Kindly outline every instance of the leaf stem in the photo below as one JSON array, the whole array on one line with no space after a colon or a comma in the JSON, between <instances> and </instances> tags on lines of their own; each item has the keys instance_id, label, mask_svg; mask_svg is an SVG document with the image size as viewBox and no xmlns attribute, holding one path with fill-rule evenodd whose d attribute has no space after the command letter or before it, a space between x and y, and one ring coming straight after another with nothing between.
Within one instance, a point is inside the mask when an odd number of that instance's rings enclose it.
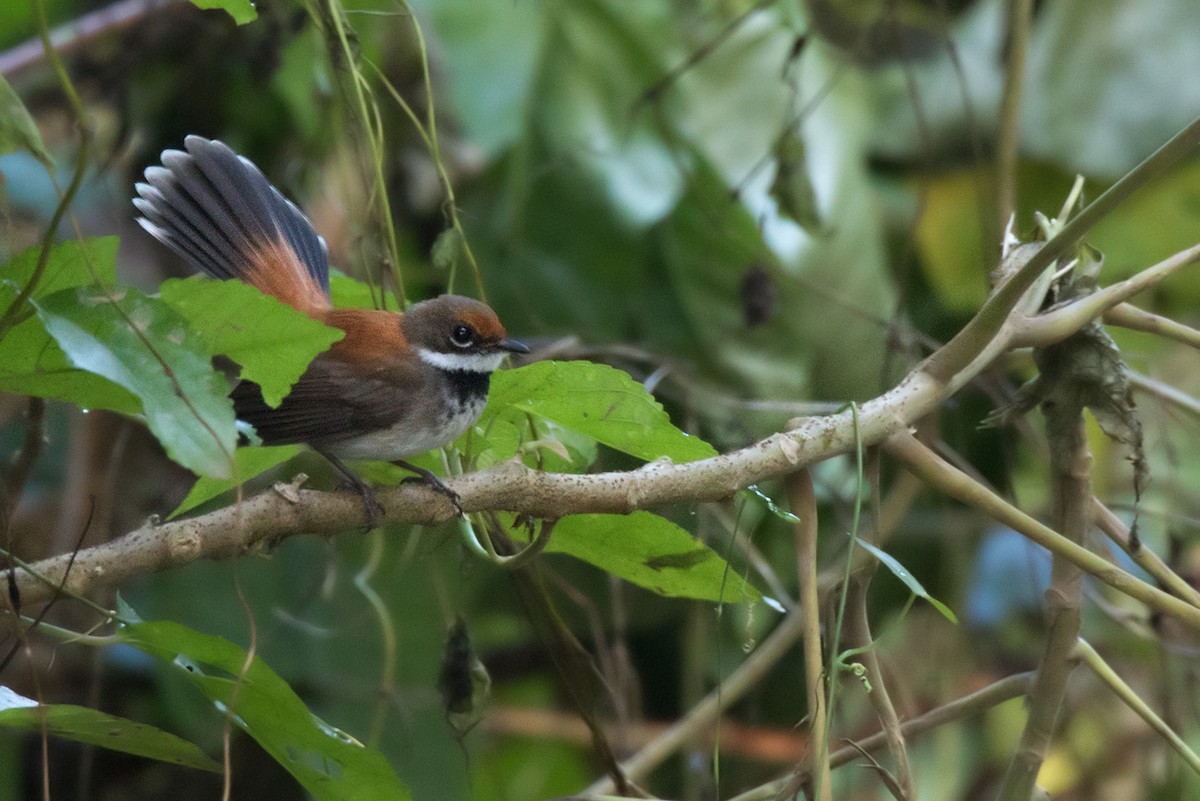
<instances>
[{"instance_id":1,"label":"leaf stem","mask_svg":"<svg viewBox=\"0 0 1200 801\"><path fill-rule=\"evenodd\" d=\"M996 154L996 214L994 231L1003 231L1015 212L1016 184L1016 171L1019 151L1020 107L1026 62L1026 50L1032 13L1032 0L1011 0L1008 4L1008 38L1003 91L998 119ZM994 250L996 245L988 244Z\"/></svg>"},{"instance_id":2,"label":"leaf stem","mask_svg":"<svg viewBox=\"0 0 1200 801\"><path fill-rule=\"evenodd\" d=\"M44 51L72 111L79 140L72 177L65 192L63 192L43 235L39 255L33 273L6 310L0 316L0 340L12 328L25 305L29 301L45 272L58 229L82 183L88 163L92 136L92 131L83 106L63 63L51 41L50 31L43 0L33 0L32 4ZM49 178L57 184L52 171Z\"/></svg>"}]
</instances>

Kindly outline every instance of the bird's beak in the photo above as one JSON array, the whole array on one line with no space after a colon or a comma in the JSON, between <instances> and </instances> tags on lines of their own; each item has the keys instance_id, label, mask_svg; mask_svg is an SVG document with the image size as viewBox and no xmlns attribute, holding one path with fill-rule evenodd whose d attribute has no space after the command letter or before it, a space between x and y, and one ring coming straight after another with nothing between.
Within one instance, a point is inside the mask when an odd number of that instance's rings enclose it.
<instances>
[{"instance_id":1,"label":"bird's beak","mask_svg":"<svg viewBox=\"0 0 1200 801\"><path fill-rule=\"evenodd\" d=\"M495 347L500 350L506 351L512 353L516 353L525 354L530 352L530 348L522 342L509 338L496 343Z\"/></svg>"}]
</instances>

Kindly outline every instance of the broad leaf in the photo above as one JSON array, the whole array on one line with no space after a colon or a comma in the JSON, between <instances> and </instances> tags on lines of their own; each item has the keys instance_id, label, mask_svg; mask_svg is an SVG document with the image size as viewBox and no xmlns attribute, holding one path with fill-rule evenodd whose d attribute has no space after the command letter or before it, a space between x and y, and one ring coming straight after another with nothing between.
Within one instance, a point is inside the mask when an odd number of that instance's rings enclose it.
<instances>
[{"instance_id":1,"label":"broad leaf","mask_svg":"<svg viewBox=\"0 0 1200 801\"><path fill-rule=\"evenodd\" d=\"M174 279L164 282L159 289L162 299L186 318L191 325L204 339L213 354L224 354L242 366L240 377L257 383L262 387L264 399L270 406L277 407L315 356L343 337L345 333L316 321L280 301L238 281L222 281L195 278L184 280Z\"/></svg>"},{"instance_id":2,"label":"broad leaf","mask_svg":"<svg viewBox=\"0 0 1200 801\"><path fill-rule=\"evenodd\" d=\"M284 446L241 447L235 452L233 476L228 478L199 477L177 508L170 513L168 519L173 518L194 508L230 490L244 482L291 459L303 449L301 445L282 445Z\"/></svg>"},{"instance_id":3,"label":"broad leaf","mask_svg":"<svg viewBox=\"0 0 1200 801\"><path fill-rule=\"evenodd\" d=\"M75 368L47 331L41 319L34 317L14 327L0 341L0 390L19 395L28 395L65 401L76 405L83 409L104 409L131 415L140 414L142 407L138 398L129 391L99 375Z\"/></svg>"},{"instance_id":4,"label":"broad leaf","mask_svg":"<svg viewBox=\"0 0 1200 801\"><path fill-rule=\"evenodd\" d=\"M476 424L455 442L455 447L468 456L474 469L481 469L511 459L519 453L527 466L547 472L581 473L587 470L597 457L597 446L594 438L517 408L509 407L500 408L490 407Z\"/></svg>"},{"instance_id":5,"label":"broad leaf","mask_svg":"<svg viewBox=\"0 0 1200 801\"><path fill-rule=\"evenodd\" d=\"M183 319L166 304L129 288L70 288L34 302L41 320L73 366L104 377L140 397L148 426L173 460L201 475L230 477L236 438L234 413L225 380L211 368L211 358Z\"/></svg>"},{"instance_id":6,"label":"broad leaf","mask_svg":"<svg viewBox=\"0 0 1200 801\"><path fill-rule=\"evenodd\" d=\"M288 684L259 658L249 659L245 650L222 638L199 633L174 622L134 622L121 627L119 638L180 672L221 710L232 709L231 721L252 737L318 801L404 801L412 796L382 756L313 715Z\"/></svg>"},{"instance_id":7,"label":"broad leaf","mask_svg":"<svg viewBox=\"0 0 1200 801\"><path fill-rule=\"evenodd\" d=\"M49 734L78 742L174 764L219 773L222 767L194 744L153 726L114 716L87 707L65 704L39 704L32 699L25 698L0 685L0 727L39 733L44 730Z\"/></svg>"},{"instance_id":8,"label":"broad leaf","mask_svg":"<svg viewBox=\"0 0 1200 801\"><path fill-rule=\"evenodd\" d=\"M380 307L375 298L378 294L378 288L346 275L335 269L330 269L330 293L332 302L335 308L352 308L375 309ZM391 290L386 290L384 294L384 308L390 310L397 311L400 307L395 295Z\"/></svg>"},{"instance_id":9,"label":"broad leaf","mask_svg":"<svg viewBox=\"0 0 1200 801\"><path fill-rule=\"evenodd\" d=\"M713 550L670 521L648 512L640 511L627 515L588 514L568 516L557 523L545 552L568 554L639 586L661 595L730 603L761 600L761 594Z\"/></svg>"},{"instance_id":10,"label":"broad leaf","mask_svg":"<svg viewBox=\"0 0 1200 801\"><path fill-rule=\"evenodd\" d=\"M660 404L626 373L609 366L582 361L556 362L534 363L518 369L500 372L493 376L489 410L497 414L508 408L542 417L566 428L589 436L609 447L648 460L666 457L676 462L687 462L712 456L717 453L709 444L676 428Z\"/></svg>"},{"instance_id":11,"label":"broad leaf","mask_svg":"<svg viewBox=\"0 0 1200 801\"><path fill-rule=\"evenodd\" d=\"M31 296L43 297L63 289L92 284L111 284L115 282L116 255L119 242L118 237L102 237L81 241L69 240L53 245L40 279ZM42 247L34 246L21 251L0 268L0 310L6 309L33 277Z\"/></svg>"}]
</instances>

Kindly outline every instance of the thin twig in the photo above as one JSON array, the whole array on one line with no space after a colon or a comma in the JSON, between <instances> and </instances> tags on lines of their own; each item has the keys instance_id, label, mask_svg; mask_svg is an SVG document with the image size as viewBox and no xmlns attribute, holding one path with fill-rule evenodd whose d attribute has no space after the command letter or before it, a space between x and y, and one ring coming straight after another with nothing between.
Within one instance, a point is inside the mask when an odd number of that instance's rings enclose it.
<instances>
[{"instance_id":1,"label":"thin twig","mask_svg":"<svg viewBox=\"0 0 1200 801\"><path fill-rule=\"evenodd\" d=\"M872 639L867 606L867 576L857 573L851 583L849 614L847 620L848 645L857 651L856 659L866 671L866 678L870 685L868 699L874 708L890 751L896 763L896 778L902 797L907 801L918 798L901 723L887 687L887 682Z\"/></svg>"},{"instance_id":2,"label":"thin twig","mask_svg":"<svg viewBox=\"0 0 1200 801\"><path fill-rule=\"evenodd\" d=\"M173 4L184 5L182 0L120 0L109 5L81 15L53 29L48 36L54 50L60 53L68 53L88 45L98 37L127 28L136 23L151 12ZM46 60L47 52L40 37L35 37L0 53L0 73L11 77Z\"/></svg>"},{"instance_id":3,"label":"thin twig","mask_svg":"<svg viewBox=\"0 0 1200 801\"><path fill-rule=\"evenodd\" d=\"M1133 711L1161 736L1165 739L1194 773L1200 774L1200 756L1158 715L1145 702L1139 694L1124 681L1089 643L1080 638L1076 644L1076 648L1084 663Z\"/></svg>"},{"instance_id":4,"label":"thin twig","mask_svg":"<svg viewBox=\"0 0 1200 801\"><path fill-rule=\"evenodd\" d=\"M24 439L8 470L4 471L4 489L14 508L18 503L31 470L41 452L44 441L44 422L45 402L43 398L30 397L27 402L27 407Z\"/></svg>"},{"instance_id":5,"label":"thin twig","mask_svg":"<svg viewBox=\"0 0 1200 801\"><path fill-rule=\"evenodd\" d=\"M1012 311L1047 267L1070 251L1088 230L1149 181L1163 174L1194 151L1200 140L1200 116L1111 186L1064 225L1056 234L992 295L976 315L956 336L927 361L925 368L935 380L948 383L971 365L1001 331Z\"/></svg>"},{"instance_id":6,"label":"thin twig","mask_svg":"<svg viewBox=\"0 0 1200 801\"><path fill-rule=\"evenodd\" d=\"M1163 587L1196 606L1200 608L1200 592L1165 563L1148 547L1132 547L1129 530L1116 514L1097 497L1093 497L1093 513L1096 526Z\"/></svg>"},{"instance_id":7,"label":"thin twig","mask_svg":"<svg viewBox=\"0 0 1200 801\"><path fill-rule=\"evenodd\" d=\"M687 72L709 56L722 44L729 39L748 18L774 3L777 0L760 0L728 22L717 34L694 50L686 59L644 90L635 102L635 107L647 102L655 101Z\"/></svg>"},{"instance_id":8,"label":"thin twig","mask_svg":"<svg viewBox=\"0 0 1200 801\"><path fill-rule=\"evenodd\" d=\"M1033 676L1032 672L1013 675L993 683L982 689L932 710L901 725L903 737L910 739L951 722L982 713L1025 693ZM842 767L860 757L863 752L872 752L885 747L887 740L883 731L858 741L854 746L844 747L830 755L830 765L834 768ZM789 775L765 784L734 797L728 801L770 801L779 797L796 777Z\"/></svg>"},{"instance_id":9,"label":"thin twig","mask_svg":"<svg viewBox=\"0 0 1200 801\"><path fill-rule=\"evenodd\" d=\"M1146 394L1192 415L1200 416L1200 399L1164 382L1157 380L1133 370L1127 368L1126 375L1131 386Z\"/></svg>"},{"instance_id":10,"label":"thin twig","mask_svg":"<svg viewBox=\"0 0 1200 801\"><path fill-rule=\"evenodd\" d=\"M25 436L22 446L12 460L11 467L0 474L0 534L3 550L0 554L7 562L6 567L8 578L8 601L15 613L21 610L21 600L17 584L14 580L17 566L13 554L11 524L22 495L29 474L42 448L44 436L44 419L45 401L40 398L29 398L27 405Z\"/></svg>"},{"instance_id":11,"label":"thin twig","mask_svg":"<svg viewBox=\"0 0 1200 801\"><path fill-rule=\"evenodd\" d=\"M694 741L698 733L711 727L722 712L756 686L804 633L804 621L800 612L793 612L784 617L772 633L723 681L719 691L714 690L662 734L621 764L621 770L630 781L641 781L655 768L677 751ZM615 787L607 777L592 784L581 795L587 796L611 793Z\"/></svg>"},{"instance_id":12,"label":"thin twig","mask_svg":"<svg viewBox=\"0 0 1200 801\"><path fill-rule=\"evenodd\" d=\"M1129 303L1121 303L1105 311L1103 317L1104 323L1156 335L1188 346L1200 350L1200 330L1183 324L1176 321L1141 309Z\"/></svg>"},{"instance_id":13,"label":"thin twig","mask_svg":"<svg viewBox=\"0 0 1200 801\"><path fill-rule=\"evenodd\" d=\"M0 339L16 324L44 275L59 227L83 181L89 160L92 131L81 101L60 58L51 45L44 6L41 2L33 2L42 43L57 78L71 108L79 139L72 177L66 189L62 194L40 242L40 250L34 270L13 301L0 316Z\"/></svg>"},{"instance_id":14,"label":"thin twig","mask_svg":"<svg viewBox=\"0 0 1200 801\"><path fill-rule=\"evenodd\" d=\"M359 66L357 49L350 43L354 33L348 30L340 0L305 0L304 4L309 16L325 35L331 63L335 71L346 70L349 87L339 82L349 102L370 162L370 203L384 247L387 264L394 282L398 301L403 305L407 304L396 236L383 168L384 148L382 126L379 109ZM386 294L380 281L379 307L383 308Z\"/></svg>"},{"instance_id":15,"label":"thin twig","mask_svg":"<svg viewBox=\"0 0 1200 801\"><path fill-rule=\"evenodd\" d=\"M1089 550L1069 540L1004 500L943 460L926 446L907 433L892 437L885 445L886 450L904 463L905 467L935 489L981 511L1056 554L1061 555L1099 580L1165 614L1174 616L1192 628L1200 628L1200 609L1147 583L1143 582Z\"/></svg>"},{"instance_id":16,"label":"thin twig","mask_svg":"<svg viewBox=\"0 0 1200 801\"><path fill-rule=\"evenodd\" d=\"M1178 270L1200 261L1200 243L1175 254L1127 279L1108 286L1056 310L1025 319L1018 327L1012 342L1013 347L1038 347L1062 341L1088 323L1137 294L1155 285Z\"/></svg>"},{"instance_id":17,"label":"thin twig","mask_svg":"<svg viewBox=\"0 0 1200 801\"><path fill-rule=\"evenodd\" d=\"M1003 231L1014 213L1016 193L1016 171L1019 151L1020 107L1026 62L1026 46L1028 41L1032 11L1032 0L1009 0L1007 23L1008 43L1003 92L1001 100L996 138L996 216L992 232Z\"/></svg>"}]
</instances>

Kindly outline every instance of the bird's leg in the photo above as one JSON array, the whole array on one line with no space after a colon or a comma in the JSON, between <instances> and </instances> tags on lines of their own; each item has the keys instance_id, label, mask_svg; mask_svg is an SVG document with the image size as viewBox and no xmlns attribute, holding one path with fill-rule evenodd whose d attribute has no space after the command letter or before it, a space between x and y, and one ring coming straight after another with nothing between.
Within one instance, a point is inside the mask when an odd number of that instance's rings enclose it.
<instances>
[{"instance_id":1,"label":"bird's leg","mask_svg":"<svg viewBox=\"0 0 1200 801\"><path fill-rule=\"evenodd\" d=\"M432 472L402 460L396 460L391 463L417 474L417 475L405 479L400 483L420 482L426 484L430 489L447 497L454 507L458 516L465 516L459 495Z\"/></svg>"},{"instance_id":2,"label":"bird's leg","mask_svg":"<svg viewBox=\"0 0 1200 801\"><path fill-rule=\"evenodd\" d=\"M359 493L363 501L369 531L376 527L378 520L384 509L377 499L373 490L365 481L353 472L338 458L332 454L320 449L316 449L342 477L347 485Z\"/></svg>"}]
</instances>

